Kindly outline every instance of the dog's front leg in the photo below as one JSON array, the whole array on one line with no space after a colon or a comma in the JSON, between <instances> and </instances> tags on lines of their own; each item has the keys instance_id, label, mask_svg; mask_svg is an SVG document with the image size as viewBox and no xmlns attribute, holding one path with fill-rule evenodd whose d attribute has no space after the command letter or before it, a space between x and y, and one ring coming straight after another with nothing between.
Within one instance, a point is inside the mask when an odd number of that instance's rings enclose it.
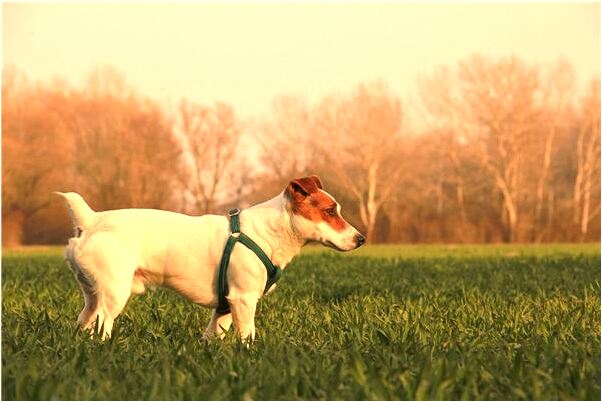
<instances>
[{"instance_id":1,"label":"dog's front leg","mask_svg":"<svg viewBox=\"0 0 602 402\"><path fill-rule=\"evenodd\" d=\"M219 314L214 310L212 318L209 324L204 333L205 339L210 339L216 336L222 339L225 337L225 333L230 327L232 323L232 313L223 314Z\"/></svg>"},{"instance_id":2,"label":"dog's front leg","mask_svg":"<svg viewBox=\"0 0 602 402\"><path fill-rule=\"evenodd\" d=\"M255 332L254 317L258 300L257 295L242 295L228 300L232 313L232 318L237 331L241 339L245 342L254 340L255 336Z\"/></svg>"}]
</instances>

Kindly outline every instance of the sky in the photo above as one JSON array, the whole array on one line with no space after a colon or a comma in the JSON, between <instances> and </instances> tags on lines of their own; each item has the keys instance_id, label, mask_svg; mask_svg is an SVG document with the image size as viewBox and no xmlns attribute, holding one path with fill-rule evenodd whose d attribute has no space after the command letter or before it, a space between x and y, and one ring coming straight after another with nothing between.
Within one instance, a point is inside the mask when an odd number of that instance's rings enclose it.
<instances>
[{"instance_id":1,"label":"sky","mask_svg":"<svg viewBox=\"0 0 602 402\"><path fill-rule=\"evenodd\" d=\"M416 89L417 78L432 73L438 66L451 66L475 53L494 57L514 54L528 62L544 65L563 57L574 65L578 82L582 85L600 72L600 5L595 3L536 3L532 4L456 3L421 4L403 3L317 3L313 2L281 3L95 3L29 4L4 2L2 8L3 66L15 66L33 80L47 81L56 76L80 86L96 66L114 66L136 90L160 102L174 103L183 98L208 104L218 101L229 102L242 117L248 118L268 113L273 99L281 94L294 94L314 101L335 91L349 91L359 83L383 80L403 99L411 98Z\"/></svg>"}]
</instances>

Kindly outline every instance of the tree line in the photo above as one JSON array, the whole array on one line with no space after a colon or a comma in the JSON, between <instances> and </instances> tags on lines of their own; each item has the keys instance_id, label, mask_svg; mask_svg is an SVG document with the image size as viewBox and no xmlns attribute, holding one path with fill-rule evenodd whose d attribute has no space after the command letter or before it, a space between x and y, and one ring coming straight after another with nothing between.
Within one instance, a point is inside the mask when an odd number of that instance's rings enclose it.
<instances>
[{"instance_id":1,"label":"tree line","mask_svg":"<svg viewBox=\"0 0 602 402\"><path fill-rule=\"evenodd\" d=\"M529 242L600 241L600 82L597 76L579 91L572 66L564 61L544 66L532 65L516 57L488 58L476 55L451 66L443 67L418 79L419 98L409 107L382 82L361 83L351 91L334 93L312 103L292 94L275 98L270 115L243 121L231 105L221 102L205 105L183 100L176 105L162 105L137 93L112 68L100 68L91 73L86 84L76 89L60 79L49 83L31 83L23 73L11 67L2 71L2 244L63 243L72 231L66 213L51 191L78 191L97 210L137 207L166 209L190 214L223 213L230 207L246 207L280 193L291 178L318 173L327 188L343 206L344 216L375 242Z\"/></svg>"}]
</instances>

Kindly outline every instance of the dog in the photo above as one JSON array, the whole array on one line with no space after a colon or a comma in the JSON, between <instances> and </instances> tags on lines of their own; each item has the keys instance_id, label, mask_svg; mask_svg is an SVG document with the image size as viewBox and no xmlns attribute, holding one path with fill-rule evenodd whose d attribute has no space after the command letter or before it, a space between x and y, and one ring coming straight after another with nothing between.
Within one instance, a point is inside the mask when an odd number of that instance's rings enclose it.
<instances>
[{"instance_id":1,"label":"dog","mask_svg":"<svg viewBox=\"0 0 602 402\"><path fill-rule=\"evenodd\" d=\"M164 286L173 290L194 303L215 309L218 304L218 267L230 231L228 217L216 215L191 216L173 212L150 209L126 209L94 212L81 196L73 192L65 193L56 192L65 199L74 226L75 236L68 241L65 257L83 292L85 305L77 320L80 327L93 333L96 327L102 340L110 337L114 322L132 295L143 293L149 287ZM341 251L350 251L360 246L367 240L360 232L344 220L340 213L341 207L330 194L323 190L320 179L313 175L291 181L282 193L267 201L240 211L240 231L256 242L274 265L284 268L300 251L303 246L311 242L316 242ZM246 247L239 245L233 248L227 274L228 293L226 297L231 312L221 314L214 310L211 320L204 333L205 338L223 338L233 322L241 340L255 339L254 317L258 301L264 294L267 276L266 269L256 254Z\"/></svg>"}]
</instances>

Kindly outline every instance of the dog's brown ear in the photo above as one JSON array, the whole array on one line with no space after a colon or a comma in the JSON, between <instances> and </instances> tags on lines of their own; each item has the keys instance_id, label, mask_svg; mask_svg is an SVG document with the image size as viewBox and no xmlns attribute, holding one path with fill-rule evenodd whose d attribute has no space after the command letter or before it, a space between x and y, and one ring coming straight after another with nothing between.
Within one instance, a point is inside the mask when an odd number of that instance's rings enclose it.
<instances>
[{"instance_id":1,"label":"dog's brown ear","mask_svg":"<svg viewBox=\"0 0 602 402\"><path fill-rule=\"evenodd\" d=\"M317 177L318 176L311 176L292 180L286 188L286 192L293 200L297 201L301 201L311 194L318 191L321 187L321 183Z\"/></svg>"},{"instance_id":2,"label":"dog's brown ear","mask_svg":"<svg viewBox=\"0 0 602 402\"><path fill-rule=\"evenodd\" d=\"M320 179L317 175L310 175L309 178L313 180L315 183L318 189L322 189L323 188L322 183Z\"/></svg>"}]
</instances>

